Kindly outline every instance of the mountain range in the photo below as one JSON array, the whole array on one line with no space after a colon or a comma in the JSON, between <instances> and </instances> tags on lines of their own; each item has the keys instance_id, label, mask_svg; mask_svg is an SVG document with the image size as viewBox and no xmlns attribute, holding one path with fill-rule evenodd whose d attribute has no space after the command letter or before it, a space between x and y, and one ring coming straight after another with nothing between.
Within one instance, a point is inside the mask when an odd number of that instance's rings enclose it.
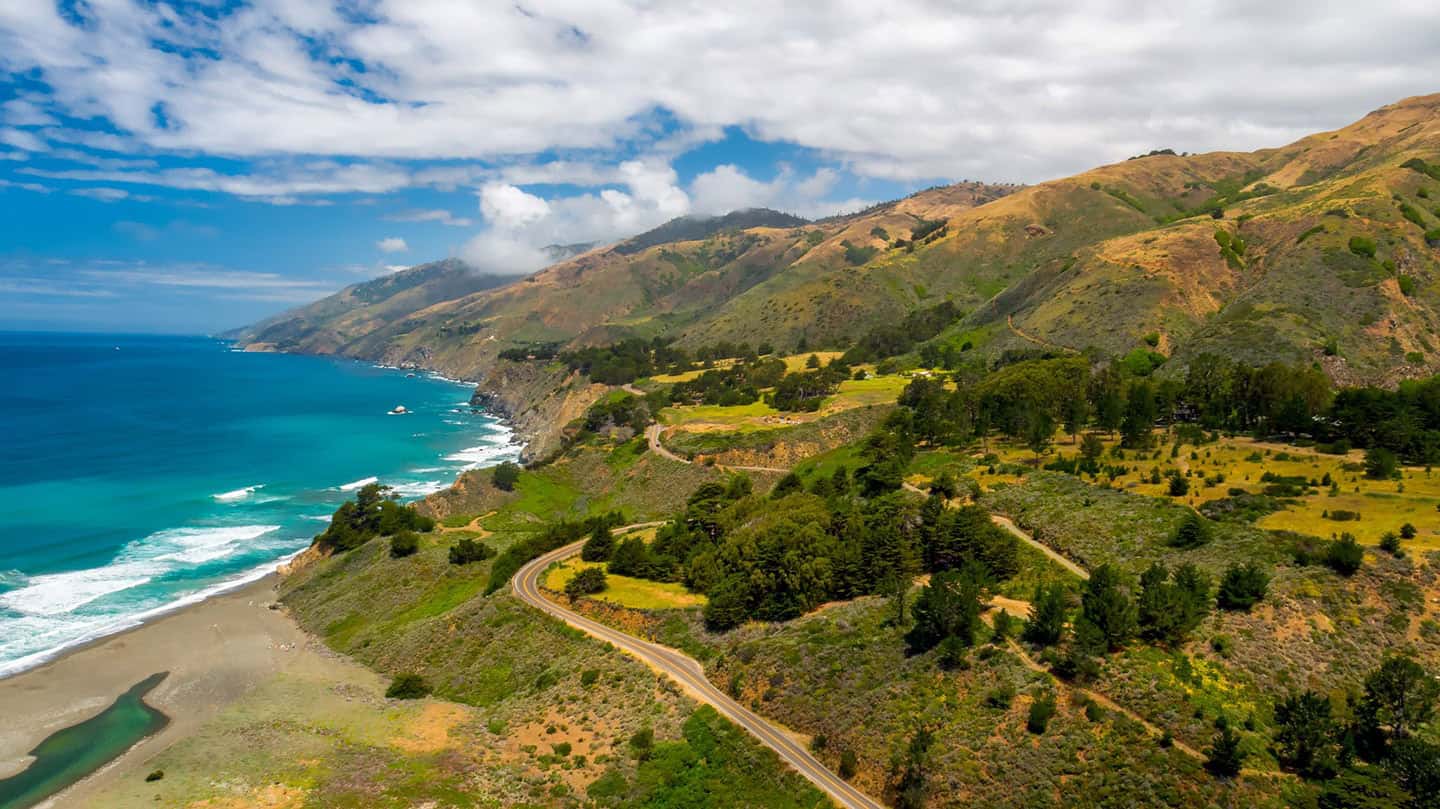
<instances>
[{"instance_id":1,"label":"mountain range","mask_svg":"<svg viewBox=\"0 0 1440 809\"><path fill-rule=\"evenodd\" d=\"M668 337L689 348L724 341L774 344L780 350L844 346L878 324L897 322L907 312L949 300L961 316L935 339L990 354L1017 348L1159 354L1174 368L1207 351L1254 362L1314 360L1337 382L1384 384L1440 371L1440 153L1440 94L1384 106L1349 126L1262 151L1178 155L1166 149L1031 187L965 182L925 190L854 214L812 221L760 208L713 218L682 218L617 244L591 247L524 278L477 274L455 258L422 265L367 283L228 335L256 349L336 354L487 380L516 375L499 352L528 345L595 346L628 337Z\"/></svg>"}]
</instances>

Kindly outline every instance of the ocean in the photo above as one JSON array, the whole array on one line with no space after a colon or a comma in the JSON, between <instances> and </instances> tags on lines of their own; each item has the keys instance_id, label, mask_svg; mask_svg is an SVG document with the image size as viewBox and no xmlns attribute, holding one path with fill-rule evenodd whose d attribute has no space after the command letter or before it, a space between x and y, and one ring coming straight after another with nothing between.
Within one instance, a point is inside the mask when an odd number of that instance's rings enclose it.
<instances>
[{"instance_id":1,"label":"ocean","mask_svg":"<svg viewBox=\"0 0 1440 809\"><path fill-rule=\"evenodd\" d=\"M391 486L403 501L446 487L460 471L516 458L520 449L503 423L468 404L472 386L438 377L326 358L241 352L214 338L0 333L0 539L0 677L38 665L64 649L135 626L147 618L257 579L306 546L339 504L370 480ZM399 404L409 413L389 414Z\"/></svg>"}]
</instances>

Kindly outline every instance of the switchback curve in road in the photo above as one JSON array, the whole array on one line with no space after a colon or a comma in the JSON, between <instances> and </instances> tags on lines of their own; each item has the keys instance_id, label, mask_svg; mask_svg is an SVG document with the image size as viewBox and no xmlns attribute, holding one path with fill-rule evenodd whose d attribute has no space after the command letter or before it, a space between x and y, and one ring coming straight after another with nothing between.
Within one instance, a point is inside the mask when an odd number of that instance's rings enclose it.
<instances>
[{"instance_id":1,"label":"switchback curve in road","mask_svg":"<svg viewBox=\"0 0 1440 809\"><path fill-rule=\"evenodd\" d=\"M884 805L864 794L832 772L810 754L803 746L761 717L742 706L707 680L701 663L674 649L639 639L578 614L544 597L539 585L540 577L550 565L578 553L585 542L579 541L542 555L524 565L512 578L512 589L522 601L597 639L604 641L639 659L655 670L672 678L697 700L711 706L728 719L748 732L845 809L883 809ZM617 531L641 526L628 526Z\"/></svg>"},{"instance_id":2,"label":"switchback curve in road","mask_svg":"<svg viewBox=\"0 0 1440 809\"><path fill-rule=\"evenodd\" d=\"M646 428L645 435L650 450L672 461L685 464L693 464L691 460L677 455L664 446L661 440L664 426L656 422ZM726 465L716 464L716 468L723 470L753 471L760 472L789 473L789 469L774 467L738 465Z\"/></svg>"}]
</instances>

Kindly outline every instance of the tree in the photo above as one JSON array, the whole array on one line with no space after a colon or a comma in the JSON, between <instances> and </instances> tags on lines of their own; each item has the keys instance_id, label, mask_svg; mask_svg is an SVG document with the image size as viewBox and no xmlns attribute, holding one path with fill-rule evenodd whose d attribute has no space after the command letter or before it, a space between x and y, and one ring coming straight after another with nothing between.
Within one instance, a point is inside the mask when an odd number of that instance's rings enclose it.
<instances>
[{"instance_id":1,"label":"tree","mask_svg":"<svg viewBox=\"0 0 1440 809\"><path fill-rule=\"evenodd\" d=\"M928 783L928 772L934 736L931 730L923 726L916 729L908 744L894 784L895 804L896 809L924 809Z\"/></svg>"},{"instance_id":2,"label":"tree","mask_svg":"<svg viewBox=\"0 0 1440 809\"><path fill-rule=\"evenodd\" d=\"M1264 598L1269 585L1269 576L1258 565L1247 563L1242 565L1232 565L1224 572L1217 594L1217 605L1223 609L1247 611Z\"/></svg>"},{"instance_id":3,"label":"tree","mask_svg":"<svg viewBox=\"0 0 1440 809\"><path fill-rule=\"evenodd\" d=\"M1129 388L1126 400L1123 420L1121 424L1121 444L1127 448L1149 448L1152 438L1151 433L1156 417L1156 408L1153 390L1149 384L1142 381L1134 384Z\"/></svg>"},{"instance_id":4,"label":"tree","mask_svg":"<svg viewBox=\"0 0 1440 809\"><path fill-rule=\"evenodd\" d=\"M1363 563L1364 551L1352 534L1344 532L1339 539L1329 542L1326 548L1325 563L1334 570L1344 576L1350 576L1357 572Z\"/></svg>"},{"instance_id":5,"label":"tree","mask_svg":"<svg viewBox=\"0 0 1440 809\"><path fill-rule=\"evenodd\" d=\"M1172 497L1182 497L1189 493L1189 481L1177 470L1171 473L1169 477L1168 490L1168 494Z\"/></svg>"},{"instance_id":6,"label":"tree","mask_svg":"<svg viewBox=\"0 0 1440 809\"><path fill-rule=\"evenodd\" d=\"M936 494L947 499L954 499L959 493L959 484L953 472L947 469L931 481L929 489L932 494Z\"/></svg>"},{"instance_id":7,"label":"tree","mask_svg":"<svg viewBox=\"0 0 1440 809\"><path fill-rule=\"evenodd\" d=\"M1052 693L1047 693L1033 700L1027 719L1027 729L1031 734L1042 735L1048 727L1048 723L1056 711L1056 699Z\"/></svg>"},{"instance_id":8,"label":"tree","mask_svg":"<svg viewBox=\"0 0 1440 809\"><path fill-rule=\"evenodd\" d=\"M449 549L449 563L461 565L484 560L494 556L496 552L487 545L470 538L463 538Z\"/></svg>"},{"instance_id":9,"label":"tree","mask_svg":"<svg viewBox=\"0 0 1440 809\"><path fill-rule=\"evenodd\" d=\"M1063 637L1067 615L1066 590L1059 582L1050 585L1038 584L1030 608L1030 615L1022 631L1022 639L1027 642L1041 646L1052 646L1058 644Z\"/></svg>"},{"instance_id":10,"label":"tree","mask_svg":"<svg viewBox=\"0 0 1440 809\"><path fill-rule=\"evenodd\" d=\"M1210 538L1210 531L1208 523L1199 515L1192 511L1188 511L1177 527L1169 542L1170 546L1186 549L1194 549L1206 544ZM1177 479L1172 477L1172 495L1173 493L1173 481Z\"/></svg>"},{"instance_id":11,"label":"tree","mask_svg":"<svg viewBox=\"0 0 1440 809\"><path fill-rule=\"evenodd\" d=\"M507 461L494 468L492 479L495 486L504 491L513 491L519 480L521 469L518 465L512 462Z\"/></svg>"},{"instance_id":12,"label":"tree","mask_svg":"<svg viewBox=\"0 0 1440 809\"><path fill-rule=\"evenodd\" d=\"M413 555L418 551L419 536L412 531L404 530L391 537L390 544L390 557L395 558L401 558Z\"/></svg>"},{"instance_id":13,"label":"tree","mask_svg":"<svg viewBox=\"0 0 1440 809\"><path fill-rule=\"evenodd\" d=\"M853 750L847 749L841 753L838 773L842 779L849 781L854 776L858 770L858 759Z\"/></svg>"},{"instance_id":14,"label":"tree","mask_svg":"<svg viewBox=\"0 0 1440 809\"><path fill-rule=\"evenodd\" d=\"M1176 571L1175 580L1171 582L1171 571L1162 564L1156 562L1142 574L1140 581L1141 592L1137 600L1137 619L1141 635L1153 641L1177 646L1202 620L1208 608L1209 592L1208 579L1192 565L1186 565Z\"/></svg>"},{"instance_id":15,"label":"tree","mask_svg":"<svg viewBox=\"0 0 1440 809\"><path fill-rule=\"evenodd\" d=\"M1027 446L1036 456L1037 465L1040 458L1050 446L1055 428L1053 420L1048 413L1040 410L1030 410L1024 421L1024 431L1023 436Z\"/></svg>"},{"instance_id":16,"label":"tree","mask_svg":"<svg viewBox=\"0 0 1440 809\"><path fill-rule=\"evenodd\" d=\"M610 573L616 575L645 578L651 571L651 561L648 547L644 539L638 536L632 536L620 542L612 553L608 568Z\"/></svg>"},{"instance_id":17,"label":"tree","mask_svg":"<svg viewBox=\"0 0 1440 809\"><path fill-rule=\"evenodd\" d=\"M1091 414L1090 404L1084 393L1080 388L1067 389L1064 394L1063 411L1063 426L1067 434L1071 436L1071 443L1074 444L1079 433L1089 421Z\"/></svg>"},{"instance_id":18,"label":"tree","mask_svg":"<svg viewBox=\"0 0 1440 809\"><path fill-rule=\"evenodd\" d=\"M1440 699L1440 682L1429 676L1421 665L1410 657L1396 655L1387 658L1365 681L1364 694L1358 712L1371 727L1387 731L1392 740L1403 738L1435 716L1437 703Z\"/></svg>"},{"instance_id":19,"label":"tree","mask_svg":"<svg viewBox=\"0 0 1440 809\"><path fill-rule=\"evenodd\" d=\"M1081 457L1086 460L1092 462L1097 461L1104 451L1104 445L1102 440L1096 435L1092 433L1088 433L1081 439L1080 450Z\"/></svg>"},{"instance_id":20,"label":"tree","mask_svg":"<svg viewBox=\"0 0 1440 809\"><path fill-rule=\"evenodd\" d=\"M1232 778L1238 775L1242 768L1244 754L1240 749L1240 738L1226 722L1218 730L1207 753L1206 769L1216 776Z\"/></svg>"},{"instance_id":21,"label":"tree","mask_svg":"<svg viewBox=\"0 0 1440 809\"><path fill-rule=\"evenodd\" d=\"M770 495L772 499L780 499L789 494L797 492L803 491L804 485L800 476L796 473L792 471L783 476L775 485L772 489Z\"/></svg>"},{"instance_id":22,"label":"tree","mask_svg":"<svg viewBox=\"0 0 1440 809\"><path fill-rule=\"evenodd\" d=\"M1415 807L1440 807L1440 745L1412 737L1408 737L1394 742L1384 767L1413 797Z\"/></svg>"},{"instance_id":23,"label":"tree","mask_svg":"<svg viewBox=\"0 0 1440 809\"><path fill-rule=\"evenodd\" d=\"M426 696L432 691L421 675L414 673L402 673L395 677L385 694L386 698L395 699L418 699Z\"/></svg>"},{"instance_id":24,"label":"tree","mask_svg":"<svg viewBox=\"0 0 1440 809\"><path fill-rule=\"evenodd\" d=\"M1385 448L1376 446L1371 448L1366 451L1364 460L1366 477L1372 479L1387 480L1396 476L1398 465L1398 460L1395 453Z\"/></svg>"},{"instance_id":25,"label":"tree","mask_svg":"<svg viewBox=\"0 0 1440 809\"><path fill-rule=\"evenodd\" d=\"M609 527L602 524L597 524L581 550L581 559L588 562L604 562L609 560L614 553L616 544L615 539Z\"/></svg>"},{"instance_id":26,"label":"tree","mask_svg":"<svg viewBox=\"0 0 1440 809\"><path fill-rule=\"evenodd\" d=\"M714 631L726 631L742 624L749 617L751 597L749 585L741 574L733 574L723 579L707 593L707 601L703 610L703 614L707 627Z\"/></svg>"},{"instance_id":27,"label":"tree","mask_svg":"<svg viewBox=\"0 0 1440 809\"><path fill-rule=\"evenodd\" d=\"M1338 767L1333 748L1336 725L1332 717L1332 707L1328 698L1311 690L1288 697L1275 707L1275 720L1278 728L1275 738L1280 760L1305 778L1322 779L1333 777Z\"/></svg>"},{"instance_id":28,"label":"tree","mask_svg":"<svg viewBox=\"0 0 1440 809\"><path fill-rule=\"evenodd\" d=\"M1121 577L1117 570L1108 564L1104 564L1094 570L1090 579L1086 581L1082 595L1081 616L1098 630L1099 636L1109 650L1116 651L1133 637L1137 629L1135 604L1121 586Z\"/></svg>"},{"instance_id":29,"label":"tree","mask_svg":"<svg viewBox=\"0 0 1440 809\"><path fill-rule=\"evenodd\" d=\"M906 635L907 646L912 654L922 653L951 638L955 638L965 647L972 647L980 625L981 601L985 572L973 561L962 570L945 570L934 574L929 584L922 588L911 609L914 625Z\"/></svg>"},{"instance_id":30,"label":"tree","mask_svg":"<svg viewBox=\"0 0 1440 809\"><path fill-rule=\"evenodd\" d=\"M567 596L573 600L583 596L598 593L607 589L608 584L605 571L598 567L587 567L577 572L566 584L564 589Z\"/></svg>"},{"instance_id":31,"label":"tree","mask_svg":"<svg viewBox=\"0 0 1440 809\"><path fill-rule=\"evenodd\" d=\"M1318 796L1316 806L1320 809L1405 809L1410 806L1410 795L1382 774L1368 770L1350 770L1327 782Z\"/></svg>"},{"instance_id":32,"label":"tree","mask_svg":"<svg viewBox=\"0 0 1440 809\"><path fill-rule=\"evenodd\" d=\"M1400 530L1400 537L1407 540L1416 538L1418 532L1414 524L1408 523L1403 524Z\"/></svg>"}]
</instances>

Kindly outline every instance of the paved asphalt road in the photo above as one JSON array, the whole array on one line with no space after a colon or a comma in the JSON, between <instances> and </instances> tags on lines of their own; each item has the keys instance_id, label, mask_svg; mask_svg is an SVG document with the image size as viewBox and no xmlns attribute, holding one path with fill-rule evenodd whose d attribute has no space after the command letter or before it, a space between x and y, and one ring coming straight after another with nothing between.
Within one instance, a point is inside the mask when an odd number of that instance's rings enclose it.
<instances>
[{"instance_id":1,"label":"paved asphalt road","mask_svg":"<svg viewBox=\"0 0 1440 809\"><path fill-rule=\"evenodd\" d=\"M519 598L534 607L596 638L607 642L639 659L678 682L696 699L712 706L720 713L750 733L833 799L837 805L846 809L882 809L883 805L857 790L824 766L801 745L777 729L766 720L740 705L708 681L700 663L671 648L641 640L587 618L545 598L540 589L540 577L551 564L578 553L584 541L571 544L536 558L521 568L512 579L513 590Z\"/></svg>"}]
</instances>

